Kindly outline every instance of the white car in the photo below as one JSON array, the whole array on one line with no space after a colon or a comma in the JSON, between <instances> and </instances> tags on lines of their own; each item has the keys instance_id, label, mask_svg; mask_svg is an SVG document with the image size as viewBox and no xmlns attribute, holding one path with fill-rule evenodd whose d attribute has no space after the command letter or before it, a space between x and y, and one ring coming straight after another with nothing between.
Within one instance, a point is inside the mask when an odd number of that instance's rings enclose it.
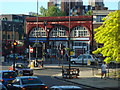
<instances>
[{"instance_id":1,"label":"white car","mask_svg":"<svg viewBox=\"0 0 120 90\"><path fill-rule=\"evenodd\" d=\"M88 64L89 61L91 64L95 63L95 58L90 54L82 54L80 55L76 58L72 58L71 61L72 64L78 63L83 64Z\"/></svg>"},{"instance_id":2,"label":"white car","mask_svg":"<svg viewBox=\"0 0 120 90\"><path fill-rule=\"evenodd\" d=\"M51 86L49 90L82 90L82 88L77 86L52 86L52 88Z\"/></svg>"}]
</instances>

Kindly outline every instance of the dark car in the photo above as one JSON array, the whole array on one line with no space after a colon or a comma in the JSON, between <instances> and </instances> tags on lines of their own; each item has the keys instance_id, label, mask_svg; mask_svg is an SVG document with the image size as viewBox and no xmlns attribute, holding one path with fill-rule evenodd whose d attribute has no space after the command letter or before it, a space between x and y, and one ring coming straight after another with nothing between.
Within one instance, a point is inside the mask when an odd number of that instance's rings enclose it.
<instances>
[{"instance_id":1,"label":"dark car","mask_svg":"<svg viewBox=\"0 0 120 90\"><path fill-rule=\"evenodd\" d=\"M26 67L28 66L22 63L16 63L15 66L15 71L19 74L17 75L24 76L32 76L33 74L33 69L31 69L28 67ZM13 65L8 69L13 70Z\"/></svg>"},{"instance_id":2,"label":"dark car","mask_svg":"<svg viewBox=\"0 0 120 90\"><path fill-rule=\"evenodd\" d=\"M24 56L21 55L17 53L15 53L15 57L16 59L20 59L20 60L24 59ZM14 54L10 54L6 56L8 57L7 58L13 59L14 58Z\"/></svg>"},{"instance_id":3,"label":"dark car","mask_svg":"<svg viewBox=\"0 0 120 90\"><path fill-rule=\"evenodd\" d=\"M16 77L16 79L11 83L13 84L9 84L8 87L9 90L48 90L48 87L36 76L19 76L21 77Z\"/></svg>"},{"instance_id":4,"label":"dark car","mask_svg":"<svg viewBox=\"0 0 120 90\"><path fill-rule=\"evenodd\" d=\"M6 85L12 82L13 79L14 81L15 77L17 77L17 75L15 71L9 70L1 70L0 73L0 79L3 84Z\"/></svg>"}]
</instances>

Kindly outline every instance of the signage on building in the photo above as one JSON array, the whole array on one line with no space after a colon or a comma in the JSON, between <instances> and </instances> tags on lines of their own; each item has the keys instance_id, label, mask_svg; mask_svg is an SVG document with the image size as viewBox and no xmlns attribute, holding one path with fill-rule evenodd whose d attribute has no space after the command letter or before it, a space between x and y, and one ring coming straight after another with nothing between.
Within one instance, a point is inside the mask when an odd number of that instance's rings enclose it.
<instances>
[{"instance_id":1,"label":"signage on building","mask_svg":"<svg viewBox=\"0 0 120 90\"><path fill-rule=\"evenodd\" d=\"M88 38L71 38L71 40L91 40Z\"/></svg>"}]
</instances>

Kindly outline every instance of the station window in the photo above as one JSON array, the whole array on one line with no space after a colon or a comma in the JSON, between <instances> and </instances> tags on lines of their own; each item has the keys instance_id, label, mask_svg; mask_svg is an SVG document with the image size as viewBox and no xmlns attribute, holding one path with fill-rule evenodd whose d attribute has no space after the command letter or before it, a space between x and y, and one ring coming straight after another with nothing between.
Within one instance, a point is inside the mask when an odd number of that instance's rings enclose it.
<instances>
[{"instance_id":1,"label":"station window","mask_svg":"<svg viewBox=\"0 0 120 90\"><path fill-rule=\"evenodd\" d=\"M40 26L37 30L37 28L33 28L30 33L29 36L32 37L46 37L46 31L42 28Z\"/></svg>"},{"instance_id":2,"label":"station window","mask_svg":"<svg viewBox=\"0 0 120 90\"><path fill-rule=\"evenodd\" d=\"M55 27L55 29L54 27L50 33L50 36L53 37L65 37L66 36L66 32L65 28L61 27Z\"/></svg>"},{"instance_id":3,"label":"station window","mask_svg":"<svg viewBox=\"0 0 120 90\"><path fill-rule=\"evenodd\" d=\"M90 36L90 35L87 29L83 27L79 26L76 27L72 30L71 35L73 37L86 37Z\"/></svg>"}]
</instances>

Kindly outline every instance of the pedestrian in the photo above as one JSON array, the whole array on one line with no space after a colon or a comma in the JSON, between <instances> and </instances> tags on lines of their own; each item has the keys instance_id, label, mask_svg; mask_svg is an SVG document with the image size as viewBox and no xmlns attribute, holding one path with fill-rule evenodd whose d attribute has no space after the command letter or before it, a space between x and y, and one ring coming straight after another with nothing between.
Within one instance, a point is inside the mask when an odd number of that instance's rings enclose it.
<instances>
[{"instance_id":1,"label":"pedestrian","mask_svg":"<svg viewBox=\"0 0 120 90\"><path fill-rule=\"evenodd\" d=\"M105 79L106 77L107 69L106 71L107 66L105 62L103 62L103 64L101 66L101 80L103 77L103 75Z\"/></svg>"},{"instance_id":2,"label":"pedestrian","mask_svg":"<svg viewBox=\"0 0 120 90\"><path fill-rule=\"evenodd\" d=\"M67 62L69 58L68 59L68 54L65 55L66 57Z\"/></svg>"}]
</instances>

